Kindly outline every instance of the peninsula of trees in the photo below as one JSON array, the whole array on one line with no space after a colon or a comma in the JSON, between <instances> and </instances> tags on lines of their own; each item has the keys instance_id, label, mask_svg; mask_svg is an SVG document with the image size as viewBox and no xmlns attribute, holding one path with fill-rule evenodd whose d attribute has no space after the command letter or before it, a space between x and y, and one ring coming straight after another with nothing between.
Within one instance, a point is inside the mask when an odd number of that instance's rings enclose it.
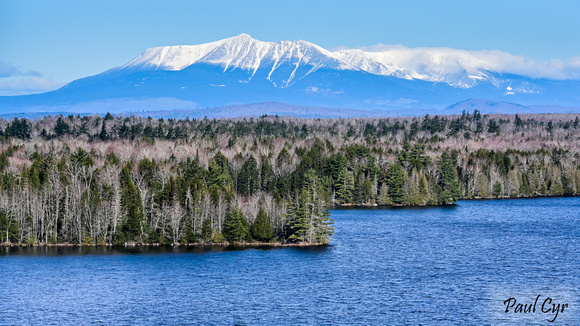
<instances>
[{"instance_id":1,"label":"peninsula of trees","mask_svg":"<svg viewBox=\"0 0 580 326\"><path fill-rule=\"evenodd\" d=\"M266 116L257 118L183 120L112 116L49 116L32 121L25 119L0 120L0 242L20 244L68 244L91 245L142 243L158 244L233 243L325 244L333 233L328 208L333 205L368 205L414 206L451 204L460 199L578 195L580 191L580 120L574 115L482 115L477 111L456 116L428 116L417 118L303 119Z\"/></svg>"}]
</instances>

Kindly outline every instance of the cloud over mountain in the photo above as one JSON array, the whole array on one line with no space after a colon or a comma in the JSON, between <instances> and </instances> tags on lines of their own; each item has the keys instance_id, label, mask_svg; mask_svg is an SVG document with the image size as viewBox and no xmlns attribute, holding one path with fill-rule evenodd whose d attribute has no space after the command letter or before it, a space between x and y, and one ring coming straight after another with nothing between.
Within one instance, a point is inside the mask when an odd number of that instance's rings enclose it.
<instances>
[{"instance_id":1,"label":"cloud over mountain","mask_svg":"<svg viewBox=\"0 0 580 326\"><path fill-rule=\"evenodd\" d=\"M469 72L486 71L508 74L514 74L534 78L543 78L561 80L571 79L576 80L580 79L580 56L571 58L567 60L553 60L545 62L540 62L521 56L497 50L488 50L472 51L442 47L430 48L425 47L411 48L401 45L389 45L380 44L372 46L359 48L375 60L387 65L391 65L397 67L406 72L411 76L418 75L425 71L435 74L449 73L461 70ZM342 49L338 52L357 51L349 49Z\"/></svg>"}]
</instances>

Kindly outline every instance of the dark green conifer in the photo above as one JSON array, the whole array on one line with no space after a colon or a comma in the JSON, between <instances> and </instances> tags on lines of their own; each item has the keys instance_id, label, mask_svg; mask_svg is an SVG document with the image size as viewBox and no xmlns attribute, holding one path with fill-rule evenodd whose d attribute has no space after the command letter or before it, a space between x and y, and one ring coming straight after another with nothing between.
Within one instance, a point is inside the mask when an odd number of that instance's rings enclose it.
<instances>
[{"instance_id":1,"label":"dark green conifer","mask_svg":"<svg viewBox=\"0 0 580 326\"><path fill-rule=\"evenodd\" d=\"M225 221L223 234L229 242L235 243L237 242L241 242L245 240L249 240L249 224L245 218L241 210L237 209L232 209L228 214Z\"/></svg>"},{"instance_id":2,"label":"dark green conifer","mask_svg":"<svg viewBox=\"0 0 580 326\"><path fill-rule=\"evenodd\" d=\"M494 197L499 198L501 196L502 192L502 186L500 182L498 181L496 181L493 186L493 196L496 196Z\"/></svg>"},{"instance_id":3,"label":"dark green conifer","mask_svg":"<svg viewBox=\"0 0 580 326\"><path fill-rule=\"evenodd\" d=\"M405 194L404 183L405 185L405 173L400 164L398 163L392 163L387 171L387 176L388 194L393 204L402 204L404 200Z\"/></svg>"},{"instance_id":4,"label":"dark green conifer","mask_svg":"<svg viewBox=\"0 0 580 326\"><path fill-rule=\"evenodd\" d=\"M127 163L124 167L121 172L122 196L122 203L126 217L121 229L125 235L127 241L132 241L137 240L142 241L142 224L144 216L140 192L135 185L130 175L130 169L131 163Z\"/></svg>"},{"instance_id":5,"label":"dark green conifer","mask_svg":"<svg viewBox=\"0 0 580 326\"><path fill-rule=\"evenodd\" d=\"M300 192L289 208L287 216L288 220L287 227L290 234L288 239L295 242L320 243L328 243L330 237L333 233L333 229L331 225L333 221L329 218L330 212L326 209L327 203L325 199L324 189L315 171L312 169L306 172L304 185Z\"/></svg>"},{"instance_id":6,"label":"dark green conifer","mask_svg":"<svg viewBox=\"0 0 580 326\"><path fill-rule=\"evenodd\" d=\"M354 179L353 175L345 166L340 170L338 179L336 185L336 201L340 204L348 204L353 203Z\"/></svg>"},{"instance_id":7,"label":"dark green conifer","mask_svg":"<svg viewBox=\"0 0 580 326\"><path fill-rule=\"evenodd\" d=\"M238 177L238 194L245 196L250 196L254 194L259 190L260 184L258 169L258 165L256 159L252 156L243 164L240 173Z\"/></svg>"},{"instance_id":8,"label":"dark green conifer","mask_svg":"<svg viewBox=\"0 0 580 326\"><path fill-rule=\"evenodd\" d=\"M61 136L70 132L70 128L68 124L66 123L62 117L63 116L59 116L56 123L54 130L57 137Z\"/></svg>"},{"instance_id":9,"label":"dark green conifer","mask_svg":"<svg viewBox=\"0 0 580 326\"><path fill-rule=\"evenodd\" d=\"M213 233L213 230L211 226L211 220L208 218L203 221L202 231L201 232L201 237L206 241L210 241Z\"/></svg>"},{"instance_id":10,"label":"dark green conifer","mask_svg":"<svg viewBox=\"0 0 580 326\"><path fill-rule=\"evenodd\" d=\"M265 210L263 207L260 207L258 214L251 228L251 234L252 238L261 242L269 242L272 238L274 232L272 226Z\"/></svg>"},{"instance_id":11,"label":"dark green conifer","mask_svg":"<svg viewBox=\"0 0 580 326\"><path fill-rule=\"evenodd\" d=\"M441 198L441 203L446 204L450 204L456 202L459 198L460 194L457 173L455 169L455 164L453 159L446 150L442 155L439 161L439 167L441 174L440 181L439 183L442 189Z\"/></svg>"}]
</instances>

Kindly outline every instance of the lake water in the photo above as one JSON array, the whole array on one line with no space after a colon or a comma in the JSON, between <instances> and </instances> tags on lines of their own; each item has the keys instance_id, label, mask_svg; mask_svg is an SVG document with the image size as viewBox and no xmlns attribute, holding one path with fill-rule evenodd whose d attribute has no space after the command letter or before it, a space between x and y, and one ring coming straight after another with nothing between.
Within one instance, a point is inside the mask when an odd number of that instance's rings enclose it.
<instances>
[{"instance_id":1,"label":"lake water","mask_svg":"<svg viewBox=\"0 0 580 326\"><path fill-rule=\"evenodd\" d=\"M336 232L329 246L316 248L289 248L236 250L188 248L95 249L63 248L0 248L0 325L97 324L135 325L214 324L283 325L289 324L444 325L580 324L580 198L543 198L537 199L479 201L461 201L450 207L390 209L338 209L332 211ZM541 295L535 313L505 313L504 301L513 296L520 303L532 304ZM549 296L553 303L569 304L551 324L554 313L542 313L540 306Z\"/></svg>"}]
</instances>

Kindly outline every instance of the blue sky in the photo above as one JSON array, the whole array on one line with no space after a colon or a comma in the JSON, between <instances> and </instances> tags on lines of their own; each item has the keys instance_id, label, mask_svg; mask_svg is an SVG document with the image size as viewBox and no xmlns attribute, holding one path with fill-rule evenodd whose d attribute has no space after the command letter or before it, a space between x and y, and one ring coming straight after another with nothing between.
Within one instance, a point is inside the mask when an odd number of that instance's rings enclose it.
<instances>
[{"instance_id":1,"label":"blue sky","mask_svg":"<svg viewBox=\"0 0 580 326\"><path fill-rule=\"evenodd\" d=\"M99 73L107 69L126 63L148 48L157 46L205 43L244 33L260 40L269 41L304 39L328 49L364 47L379 44L399 44L409 47L446 47L470 50L499 50L543 62L557 59L564 60L580 56L580 1L491 0L483 1L301 1L158 1L109 0L89 1L66 1L0 0L0 94L22 94L53 89L78 78Z\"/></svg>"}]
</instances>

